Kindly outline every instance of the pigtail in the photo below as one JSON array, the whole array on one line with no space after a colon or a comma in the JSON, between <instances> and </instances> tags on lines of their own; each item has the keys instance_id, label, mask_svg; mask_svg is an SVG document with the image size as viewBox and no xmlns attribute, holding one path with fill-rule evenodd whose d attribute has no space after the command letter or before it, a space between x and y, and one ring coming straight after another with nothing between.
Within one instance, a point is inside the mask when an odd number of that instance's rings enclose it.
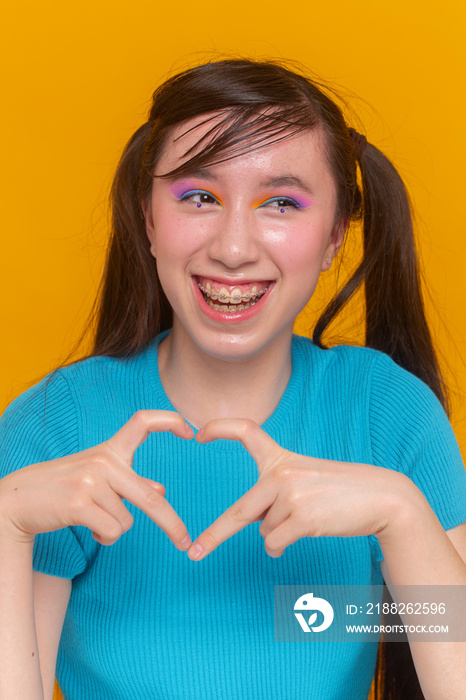
<instances>
[{"instance_id":1,"label":"pigtail","mask_svg":"<svg viewBox=\"0 0 466 700\"><path fill-rule=\"evenodd\" d=\"M329 324L363 282L365 286L366 346L382 351L389 355L400 365L423 380L433 390L447 411L448 403L445 387L427 323L422 297L420 273L415 246L409 197L403 182L391 162L373 145L367 144L359 157L362 182L362 203L364 258L349 281L328 306L317 323L314 332L314 342L323 348L321 336Z\"/></svg>"},{"instance_id":2,"label":"pigtail","mask_svg":"<svg viewBox=\"0 0 466 700\"><path fill-rule=\"evenodd\" d=\"M421 289L421 279L415 246L409 197L403 182L391 162L375 147L351 135L355 143L362 181L362 207L356 202L352 213L362 212L364 257L352 276L327 307L315 326L313 341L322 348L321 336L330 323L364 282L365 297L365 345L390 355L398 364L423 380L432 389L448 413L448 399L426 318ZM379 645L373 692L374 700L423 700L423 695L414 666L408 642L395 644L386 642L382 639Z\"/></svg>"},{"instance_id":3,"label":"pigtail","mask_svg":"<svg viewBox=\"0 0 466 700\"><path fill-rule=\"evenodd\" d=\"M151 123L146 123L137 130L127 145L118 166L111 190L110 201L112 217L112 229L104 272L95 311L96 329L93 354L121 357L135 354L149 342L161 331L171 327L171 309L159 282L155 261L151 254L141 204L142 192L150 192L152 179L143 166L143 155L146 142L151 132Z\"/></svg>"},{"instance_id":4,"label":"pigtail","mask_svg":"<svg viewBox=\"0 0 466 700\"><path fill-rule=\"evenodd\" d=\"M423 380L433 391L444 406L448 407L447 395L426 318L421 288L421 279L414 239L410 203L404 184L391 162L375 147L368 145L363 154L361 171L363 182L364 236L365 257L368 261L365 279L366 314L366 345L387 353L400 365Z\"/></svg>"}]
</instances>

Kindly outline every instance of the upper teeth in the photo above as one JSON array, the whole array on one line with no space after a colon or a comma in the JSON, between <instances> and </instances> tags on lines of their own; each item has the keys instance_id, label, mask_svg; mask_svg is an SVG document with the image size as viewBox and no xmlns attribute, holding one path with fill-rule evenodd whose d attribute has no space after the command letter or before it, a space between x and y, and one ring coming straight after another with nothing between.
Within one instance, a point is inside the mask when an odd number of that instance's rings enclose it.
<instances>
[{"instance_id":1,"label":"upper teeth","mask_svg":"<svg viewBox=\"0 0 466 700\"><path fill-rule=\"evenodd\" d=\"M226 304L241 304L241 302L246 302L257 299L264 295L268 288L268 287L258 290L257 284L253 284L250 290L242 294L240 288L236 287L229 292L227 288L223 286L218 290L213 289L211 283L207 281L205 286L199 283L198 285L201 291L209 298L213 300L219 300Z\"/></svg>"}]
</instances>

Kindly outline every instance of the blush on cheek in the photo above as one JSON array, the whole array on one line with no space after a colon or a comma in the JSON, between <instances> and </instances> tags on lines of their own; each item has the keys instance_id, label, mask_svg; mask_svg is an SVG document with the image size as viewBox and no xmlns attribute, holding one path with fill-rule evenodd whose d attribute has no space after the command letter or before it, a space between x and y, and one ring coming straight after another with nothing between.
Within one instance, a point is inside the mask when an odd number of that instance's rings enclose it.
<instances>
[{"instance_id":1,"label":"blush on cheek","mask_svg":"<svg viewBox=\"0 0 466 700\"><path fill-rule=\"evenodd\" d=\"M189 218L177 215L171 212L167 215L160 212L155 218L154 225L155 245L157 252L157 257L160 262L172 260L178 262L182 260L186 261L189 257L195 254L199 251L199 247L204 244L207 234L205 224L199 224L197 217Z\"/></svg>"},{"instance_id":2,"label":"blush on cheek","mask_svg":"<svg viewBox=\"0 0 466 700\"><path fill-rule=\"evenodd\" d=\"M291 228L287 227L277 227L268 229L264 234L263 240L267 245L272 255L274 255L285 265L295 264L299 267L304 267L323 257L330 240L330 236L324 235L324 232L318 227L300 226Z\"/></svg>"}]
</instances>

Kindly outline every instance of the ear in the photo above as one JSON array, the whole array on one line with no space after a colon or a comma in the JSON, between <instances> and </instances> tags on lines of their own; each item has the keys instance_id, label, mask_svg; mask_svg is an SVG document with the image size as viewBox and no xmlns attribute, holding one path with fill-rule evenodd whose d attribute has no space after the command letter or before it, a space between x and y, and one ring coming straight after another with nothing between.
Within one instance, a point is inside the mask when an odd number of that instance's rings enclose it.
<instances>
[{"instance_id":1,"label":"ear","mask_svg":"<svg viewBox=\"0 0 466 700\"><path fill-rule=\"evenodd\" d=\"M322 271L326 271L330 269L333 259L338 253L344 240L345 235L348 225L348 221L341 221L336 223L330 239L330 241L326 249L321 268Z\"/></svg>"},{"instance_id":2,"label":"ear","mask_svg":"<svg viewBox=\"0 0 466 700\"><path fill-rule=\"evenodd\" d=\"M145 222L147 236L150 243L150 251L154 258L156 257L155 250L155 229L153 220L151 199L149 197L141 202L141 206Z\"/></svg>"}]
</instances>

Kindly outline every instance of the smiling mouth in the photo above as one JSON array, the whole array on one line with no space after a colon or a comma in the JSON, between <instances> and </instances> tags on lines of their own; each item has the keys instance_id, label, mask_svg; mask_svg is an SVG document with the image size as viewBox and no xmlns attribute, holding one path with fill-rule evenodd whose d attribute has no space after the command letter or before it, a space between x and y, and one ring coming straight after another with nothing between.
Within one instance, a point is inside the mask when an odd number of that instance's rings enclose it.
<instances>
[{"instance_id":1,"label":"smiling mouth","mask_svg":"<svg viewBox=\"0 0 466 700\"><path fill-rule=\"evenodd\" d=\"M203 277L197 279L197 284L206 302L211 308L224 313L239 313L250 308L258 302L269 289L271 282L261 282L232 286L228 286Z\"/></svg>"}]
</instances>

